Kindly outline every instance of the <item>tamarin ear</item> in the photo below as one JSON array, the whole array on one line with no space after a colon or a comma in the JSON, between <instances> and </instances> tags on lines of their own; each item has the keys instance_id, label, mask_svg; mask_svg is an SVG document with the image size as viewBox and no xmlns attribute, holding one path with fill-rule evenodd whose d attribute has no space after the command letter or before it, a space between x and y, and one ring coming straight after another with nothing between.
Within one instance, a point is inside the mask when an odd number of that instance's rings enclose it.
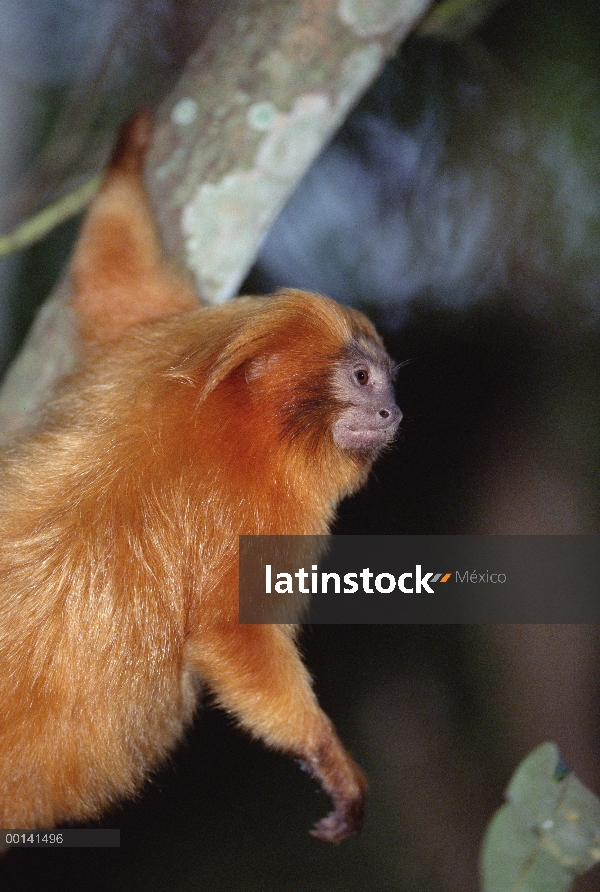
<instances>
[{"instance_id":1,"label":"tamarin ear","mask_svg":"<svg viewBox=\"0 0 600 892\"><path fill-rule=\"evenodd\" d=\"M234 338L229 342L220 354L216 357L202 390L202 399L206 398L217 386L235 371L248 363L264 363L270 351L270 346L273 340L266 331L262 332L257 331L255 337L249 337L248 332L254 326L250 318ZM245 376L249 384L254 376L250 374Z\"/></svg>"},{"instance_id":2,"label":"tamarin ear","mask_svg":"<svg viewBox=\"0 0 600 892\"><path fill-rule=\"evenodd\" d=\"M281 322L289 317L288 292L280 292L268 298L239 298L208 312L203 310L203 337L167 372L170 378L187 381L200 389L200 403L220 384L238 369L247 364L252 364L245 379L249 382L257 377L260 369L272 354L280 332ZM213 318L215 323L215 336L211 337Z\"/></svg>"},{"instance_id":3,"label":"tamarin ear","mask_svg":"<svg viewBox=\"0 0 600 892\"><path fill-rule=\"evenodd\" d=\"M108 171L84 221L71 265L72 287L71 305L75 311L83 338L97 342L114 340L134 325L194 308L198 303L194 290L164 265L160 243L142 180L144 160L149 141L152 121L148 111L137 113L124 128L117 143Z\"/></svg>"},{"instance_id":4,"label":"tamarin ear","mask_svg":"<svg viewBox=\"0 0 600 892\"><path fill-rule=\"evenodd\" d=\"M203 366L207 371L202 380L202 399L212 392L218 385L239 368L245 366L245 381L251 385L272 370L279 360L285 357L285 361L275 376L274 381L289 373L297 373L298 360L306 361L308 349L314 349L324 331L328 330L335 342L343 343L351 337L351 326L348 321L340 322L331 311L332 302L321 296L290 289L282 289L271 296L263 298L239 298L220 308L220 331L227 335L216 344L212 341L214 352L209 363ZM328 353L319 359L330 363L336 358ZM230 313L230 325L224 324L224 313ZM194 360L189 356L188 370L194 366ZM195 363L197 369L203 364ZM274 378L270 375L271 386Z\"/></svg>"}]
</instances>

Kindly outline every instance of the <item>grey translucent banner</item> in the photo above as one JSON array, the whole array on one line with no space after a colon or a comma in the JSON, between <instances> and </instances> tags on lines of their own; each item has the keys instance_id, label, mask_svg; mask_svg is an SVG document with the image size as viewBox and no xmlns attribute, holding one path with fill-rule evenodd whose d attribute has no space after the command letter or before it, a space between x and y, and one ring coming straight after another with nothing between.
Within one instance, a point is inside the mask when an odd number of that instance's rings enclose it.
<instances>
[{"instance_id":1,"label":"grey translucent banner","mask_svg":"<svg viewBox=\"0 0 600 892\"><path fill-rule=\"evenodd\" d=\"M48 830L36 829L37 830L26 829L0 830L0 847L7 846L26 848L37 847L41 848L102 847L120 847L120 830L114 829L68 829L52 828Z\"/></svg>"},{"instance_id":2,"label":"grey translucent banner","mask_svg":"<svg viewBox=\"0 0 600 892\"><path fill-rule=\"evenodd\" d=\"M600 535L570 536L418 536L240 537L240 623L408 623L412 624L459 623L600 623Z\"/></svg>"}]
</instances>

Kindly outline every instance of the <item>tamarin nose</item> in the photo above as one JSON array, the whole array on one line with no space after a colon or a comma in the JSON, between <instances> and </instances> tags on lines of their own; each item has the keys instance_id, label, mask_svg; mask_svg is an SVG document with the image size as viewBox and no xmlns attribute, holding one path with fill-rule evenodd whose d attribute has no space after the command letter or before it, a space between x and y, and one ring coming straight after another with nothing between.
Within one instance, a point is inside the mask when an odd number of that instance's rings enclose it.
<instances>
[{"instance_id":1,"label":"tamarin nose","mask_svg":"<svg viewBox=\"0 0 600 892\"><path fill-rule=\"evenodd\" d=\"M386 422L386 427L395 424L399 424L403 416L401 410L396 406L395 405L379 409L378 415Z\"/></svg>"}]
</instances>

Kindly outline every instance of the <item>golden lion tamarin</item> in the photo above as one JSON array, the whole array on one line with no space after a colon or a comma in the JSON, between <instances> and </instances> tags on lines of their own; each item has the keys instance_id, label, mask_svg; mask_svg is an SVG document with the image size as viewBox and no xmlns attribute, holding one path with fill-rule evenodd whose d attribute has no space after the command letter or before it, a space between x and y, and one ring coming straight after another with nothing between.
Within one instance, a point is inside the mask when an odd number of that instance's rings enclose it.
<instances>
[{"instance_id":1,"label":"golden lion tamarin","mask_svg":"<svg viewBox=\"0 0 600 892\"><path fill-rule=\"evenodd\" d=\"M80 321L83 349L81 366L65 381L37 429L21 437L0 459L0 828L44 827L94 817L116 800L134 792L180 738L195 709L198 677L240 724L269 745L299 758L332 797L334 808L312 831L319 838L336 842L360 830L366 782L318 705L295 644L294 626L238 624L238 535L243 534L326 534L340 499L361 486L378 451L393 438L400 418L392 390L392 366L372 325L360 314L315 295L285 290L269 298L243 298L216 308L199 306L191 289L164 264L140 176L150 121L140 114L124 132L104 182L87 215L72 263L73 307Z\"/></svg>"}]
</instances>

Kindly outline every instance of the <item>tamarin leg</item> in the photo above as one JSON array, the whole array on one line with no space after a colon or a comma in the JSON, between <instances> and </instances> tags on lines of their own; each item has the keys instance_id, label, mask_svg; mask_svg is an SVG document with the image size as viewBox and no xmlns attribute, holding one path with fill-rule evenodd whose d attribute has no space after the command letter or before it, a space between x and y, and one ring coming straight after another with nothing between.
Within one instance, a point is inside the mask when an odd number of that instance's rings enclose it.
<instances>
[{"instance_id":1,"label":"tamarin leg","mask_svg":"<svg viewBox=\"0 0 600 892\"><path fill-rule=\"evenodd\" d=\"M367 783L362 773L341 744L330 721L318 705L311 687L309 675L301 661L294 644L292 627L268 625L237 625L233 623L201 630L190 643L189 658L215 695L218 703L233 714L246 729L269 745L299 759L333 799L334 810L317 824L312 832L314 836L327 841L338 842L357 833L361 828L365 794Z\"/></svg>"},{"instance_id":2,"label":"tamarin leg","mask_svg":"<svg viewBox=\"0 0 600 892\"><path fill-rule=\"evenodd\" d=\"M136 323L195 308L199 304L195 294L182 277L174 274L163 261L162 252L152 213L142 181L143 165L151 129L151 119L148 113L141 112L133 118L121 133L106 176L86 216L73 257L72 266L73 291L71 303L78 317L82 334L96 341L109 340L118 336Z\"/></svg>"}]
</instances>

